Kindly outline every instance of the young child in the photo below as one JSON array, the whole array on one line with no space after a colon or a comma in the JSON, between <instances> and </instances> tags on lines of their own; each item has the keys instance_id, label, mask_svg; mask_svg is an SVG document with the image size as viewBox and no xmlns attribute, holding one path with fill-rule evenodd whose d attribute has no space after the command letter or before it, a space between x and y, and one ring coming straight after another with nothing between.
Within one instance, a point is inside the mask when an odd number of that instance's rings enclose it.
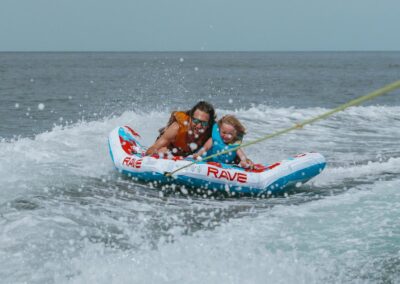
<instances>
[{"instance_id":1,"label":"young child","mask_svg":"<svg viewBox=\"0 0 400 284\"><path fill-rule=\"evenodd\" d=\"M196 159L201 156L208 156L230 149L237 147L240 145L245 134L245 128L235 116L231 115L224 115L218 122L214 124L212 131L212 136L208 139L204 145L197 153L192 156ZM253 162L249 159L246 156L242 149L237 149L239 150L229 152L209 159L208 161L231 164L236 163L245 168L253 168L254 166Z\"/></svg>"}]
</instances>

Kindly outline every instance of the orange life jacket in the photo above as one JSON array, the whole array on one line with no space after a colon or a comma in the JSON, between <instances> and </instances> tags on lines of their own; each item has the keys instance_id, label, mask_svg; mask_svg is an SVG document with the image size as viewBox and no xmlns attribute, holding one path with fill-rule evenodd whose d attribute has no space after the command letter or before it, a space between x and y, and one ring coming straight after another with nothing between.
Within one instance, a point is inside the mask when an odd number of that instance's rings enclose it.
<instances>
[{"instance_id":1,"label":"orange life jacket","mask_svg":"<svg viewBox=\"0 0 400 284\"><path fill-rule=\"evenodd\" d=\"M173 150L174 148L178 151L172 153L175 155L182 156L186 156L191 154L197 151L205 142L208 137L206 137L208 132L201 136L195 141L190 141L189 137L189 133L190 117L186 112L178 111L174 111L176 112L172 112L171 117L168 123L167 127L176 121L179 125L179 129L176 137L174 142L171 143L168 147L168 149ZM198 147L192 150L189 143L196 143Z\"/></svg>"},{"instance_id":2,"label":"orange life jacket","mask_svg":"<svg viewBox=\"0 0 400 284\"><path fill-rule=\"evenodd\" d=\"M184 112L178 112L178 111L172 114L179 126L179 129L176 137L174 142L170 145L169 149L175 148L180 152L175 154L182 155L189 155L192 151L189 145L188 140L188 134L190 118L189 115Z\"/></svg>"}]
</instances>

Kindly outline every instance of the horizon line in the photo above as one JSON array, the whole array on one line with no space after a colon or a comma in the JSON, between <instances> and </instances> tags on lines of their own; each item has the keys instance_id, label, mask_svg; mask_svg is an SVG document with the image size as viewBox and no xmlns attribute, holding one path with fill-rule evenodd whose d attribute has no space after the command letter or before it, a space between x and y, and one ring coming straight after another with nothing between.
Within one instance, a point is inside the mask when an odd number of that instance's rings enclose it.
<instances>
[{"instance_id":1,"label":"horizon line","mask_svg":"<svg viewBox=\"0 0 400 284\"><path fill-rule=\"evenodd\" d=\"M293 53L322 52L320 53L329 52L400 52L400 48L399 50L392 49L394 50L206 50L144 50L0 50L0 53L253 53L268 53L266 52L275 53Z\"/></svg>"}]
</instances>

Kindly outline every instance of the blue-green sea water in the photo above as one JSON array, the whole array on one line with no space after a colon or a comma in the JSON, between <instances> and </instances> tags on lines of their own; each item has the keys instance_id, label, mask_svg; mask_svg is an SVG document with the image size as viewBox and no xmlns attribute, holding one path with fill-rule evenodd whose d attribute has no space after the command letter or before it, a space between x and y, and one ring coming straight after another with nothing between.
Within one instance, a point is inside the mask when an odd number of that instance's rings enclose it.
<instances>
[{"instance_id":1,"label":"blue-green sea water","mask_svg":"<svg viewBox=\"0 0 400 284\"><path fill-rule=\"evenodd\" d=\"M152 143L172 110L186 110L200 100L207 100L214 105L219 116L230 113L236 115L247 128L246 142L323 113L348 101L400 79L400 52L177 53L0 53L0 282L5 283L400 283L400 90L396 91L293 132L244 149L248 156L256 162L274 162L305 151L319 152L327 158L327 168L313 180L287 195L267 199L249 198L213 198L176 193L165 195L158 189L126 179L115 170L108 153L107 138L110 131L118 125L130 125L139 131L147 144Z\"/></svg>"}]
</instances>

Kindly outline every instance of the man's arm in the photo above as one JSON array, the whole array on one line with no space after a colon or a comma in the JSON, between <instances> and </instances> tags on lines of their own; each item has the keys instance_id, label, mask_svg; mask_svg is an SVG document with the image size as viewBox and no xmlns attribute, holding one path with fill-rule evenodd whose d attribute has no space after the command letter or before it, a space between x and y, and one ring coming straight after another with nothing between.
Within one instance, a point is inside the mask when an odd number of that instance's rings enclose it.
<instances>
[{"instance_id":1,"label":"man's arm","mask_svg":"<svg viewBox=\"0 0 400 284\"><path fill-rule=\"evenodd\" d=\"M179 126L177 122L174 122L166 129L161 137L157 139L155 143L147 149L145 155L152 155L156 153L160 149L164 147L168 147L172 142L174 142L179 130Z\"/></svg>"}]
</instances>

